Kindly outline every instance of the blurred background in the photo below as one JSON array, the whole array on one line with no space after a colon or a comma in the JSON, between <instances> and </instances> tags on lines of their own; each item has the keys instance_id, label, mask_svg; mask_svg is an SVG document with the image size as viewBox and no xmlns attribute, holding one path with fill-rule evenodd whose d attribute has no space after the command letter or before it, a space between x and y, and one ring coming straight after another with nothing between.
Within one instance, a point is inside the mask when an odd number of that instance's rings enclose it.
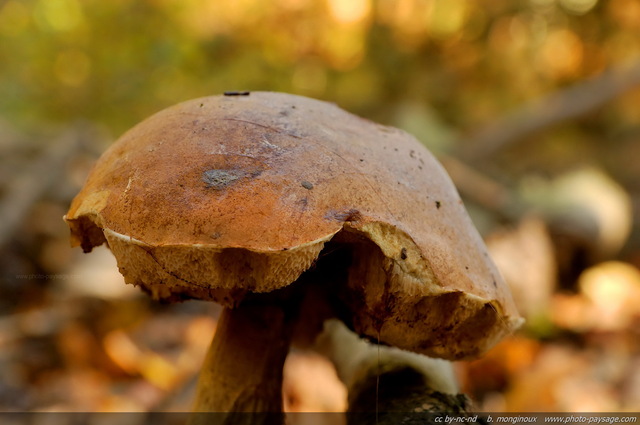
<instances>
[{"instance_id":1,"label":"blurred background","mask_svg":"<svg viewBox=\"0 0 640 425\"><path fill-rule=\"evenodd\" d=\"M87 256L69 248L68 229L61 219L96 158L126 129L160 109L184 100L235 90L271 90L295 93L331 101L354 113L410 131L443 162L460 191L497 264L511 286L527 324L482 359L455 365L464 391L485 411L640 411L640 65L640 2L636 0L234 0L1 0L0 5L0 411L112 411L189 410L194 379L215 328L217 306L195 301L169 306L152 302L134 288L124 285L112 255L103 246ZM339 411L345 407L345 395L330 364L317 355L294 350L285 365L285 398L288 411Z\"/></svg>"}]
</instances>

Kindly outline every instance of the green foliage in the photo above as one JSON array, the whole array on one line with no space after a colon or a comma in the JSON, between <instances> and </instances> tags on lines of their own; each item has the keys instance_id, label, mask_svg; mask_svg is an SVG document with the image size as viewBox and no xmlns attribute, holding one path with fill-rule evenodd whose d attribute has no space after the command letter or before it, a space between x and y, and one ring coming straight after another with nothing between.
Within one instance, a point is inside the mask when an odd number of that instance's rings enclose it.
<instances>
[{"instance_id":1,"label":"green foliage","mask_svg":"<svg viewBox=\"0 0 640 425\"><path fill-rule=\"evenodd\" d=\"M24 127L47 121L69 122L81 117L104 123L117 134L156 110L186 99L234 89L287 91L335 101L349 110L391 123L407 102L420 102L436 109L438 116L454 128L472 128L526 101L630 59L640 51L640 40L635 36L640 20L639 6L633 0L617 0L604 3L591 0L472 1L468 0L354 0L346 3L336 0L215 1L197 0L9 0L0 3L0 115ZM623 114L634 123L640 120L637 111Z\"/></svg>"}]
</instances>

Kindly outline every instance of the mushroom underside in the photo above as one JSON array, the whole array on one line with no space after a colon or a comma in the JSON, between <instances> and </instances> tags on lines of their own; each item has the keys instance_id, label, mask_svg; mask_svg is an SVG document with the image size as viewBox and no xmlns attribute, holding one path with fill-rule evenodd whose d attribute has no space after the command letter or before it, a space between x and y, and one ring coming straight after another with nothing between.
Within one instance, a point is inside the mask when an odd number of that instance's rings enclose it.
<instances>
[{"instance_id":1,"label":"mushroom underside","mask_svg":"<svg viewBox=\"0 0 640 425\"><path fill-rule=\"evenodd\" d=\"M285 288L297 284L308 286L306 299L303 304L298 334L310 342L320 330L325 319L337 317L358 334L374 342L390 345L431 356L455 360L477 356L490 348L513 327L502 314L499 303L465 292L441 287L429 268L418 270L407 263L419 256L409 242L396 258L388 256L370 234L346 225L335 234L293 249L269 252L256 252L241 248L220 249L203 246L150 246L105 228L103 237L85 221L82 225L83 234L90 237L82 242L85 250L106 241L115 256L126 282L140 287L156 299L172 301L191 299L213 300L231 309L244 302L269 302Z\"/></svg>"}]
</instances>

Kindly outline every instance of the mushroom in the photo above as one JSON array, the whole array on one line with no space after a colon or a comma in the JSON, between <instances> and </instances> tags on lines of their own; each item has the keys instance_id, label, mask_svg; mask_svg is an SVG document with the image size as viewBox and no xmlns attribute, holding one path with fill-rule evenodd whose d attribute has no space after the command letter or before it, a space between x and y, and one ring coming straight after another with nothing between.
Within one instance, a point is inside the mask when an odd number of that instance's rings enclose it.
<instances>
[{"instance_id":1,"label":"mushroom","mask_svg":"<svg viewBox=\"0 0 640 425\"><path fill-rule=\"evenodd\" d=\"M348 390L347 424L357 424L374 423L378 425L395 425L399 423L439 423L429 417L435 414L454 414L458 416L469 416L473 412L471 403L465 395L459 393L459 388L451 362L441 359L437 359L392 347L369 343L347 329L342 322L334 319L325 321L324 330L317 339L314 348L329 358L335 367L337 374Z\"/></svg>"},{"instance_id":2,"label":"mushroom","mask_svg":"<svg viewBox=\"0 0 640 425\"><path fill-rule=\"evenodd\" d=\"M403 131L367 121L328 103L289 94L261 92L234 93L186 101L159 112L128 131L101 156L65 217L71 229L72 246L80 245L86 253L104 242L109 246L127 283L138 285L155 299L173 301L189 299L212 300L225 306L199 380L195 411L244 412L281 412L282 366L294 334L312 339L326 317L338 317L358 334L378 343L446 359L464 359L482 354L521 323L508 289L491 260L454 187L440 164L417 140Z\"/></svg>"}]
</instances>

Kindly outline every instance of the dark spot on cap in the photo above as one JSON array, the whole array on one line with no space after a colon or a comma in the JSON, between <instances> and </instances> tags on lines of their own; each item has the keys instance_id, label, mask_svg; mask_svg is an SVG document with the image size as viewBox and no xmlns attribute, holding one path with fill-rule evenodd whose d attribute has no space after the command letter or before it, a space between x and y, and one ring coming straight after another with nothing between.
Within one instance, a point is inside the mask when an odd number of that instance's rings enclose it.
<instances>
[{"instance_id":1,"label":"dark spot on cap","mask_svg":"<svg viewBox=\"0 0 640 425\"><path fill-rule=\"evenodd\" d=\"M212 169L204 172L202 176L202 180L206 183L208 188L218 189L219 190L223 189L237 180L243 177L244 173L240 171L236 170Z\"/></svg>"},{"instance_id":2,"label":"dark spot on cap","mask_svg":"<svg viewBox=\"0 0 640 425\"><path fill-rule=\"evenodd\" d=\"M435 205L437 209L441 209L440 208L442 205L440 201L435 201Z\"/></svg>"},{"instance_id":3,"label":"dark spot on cap","mask_svg":"<svg viewBox=\"0 0 640 425\"><path fill-rule=\"evenodd\" d=\"M250 92L248 91L225 91L224 94L224 96L246 96L250 95Z\"/></svg>"},{"instance_id":4,"label":"dark spot on cap","mask_svg":"<svg viewBox=\"0 0 640 425\"><path fill-rule=\"evenodd\" d=\"M407 249L403 247L401 250L400 257L403 260L407 259Z\"/></svg>"},{"instance_id":5,"label":"dark spot on cap","mask_svg":"<svg viewBox=\"0 0 640 425\"><path fill-rule=\"evenodd\" d=\"M348 222L357 221L361 219L361 213L356 209L350 209L346 211L337 211L339 212L334 211L329 214L330 217L336 220L343 222Z\"/></svg>"},{"instance_id":6,"label":"dark spot on cap","mask_svg":"<svg viewBox=\"0 0 640 425\"><path fill-rule=\"evenodd\" d=\"M298 204L302 210L302 211L306 211L306 210L308 206L308 199L305 197L296 202L296 204Z\"/></svg>"},{"instance_id":7,"label":"dark spot on cap","mask_svg":"<svg viewBox=\"0 0 640 425\"><path fill-rule=\"evenodd\" d=\"M314 185L311 182L307 181L302 181L301 184L305 189L309 190L313 189Z\"/></svg>"}]
</instances>

